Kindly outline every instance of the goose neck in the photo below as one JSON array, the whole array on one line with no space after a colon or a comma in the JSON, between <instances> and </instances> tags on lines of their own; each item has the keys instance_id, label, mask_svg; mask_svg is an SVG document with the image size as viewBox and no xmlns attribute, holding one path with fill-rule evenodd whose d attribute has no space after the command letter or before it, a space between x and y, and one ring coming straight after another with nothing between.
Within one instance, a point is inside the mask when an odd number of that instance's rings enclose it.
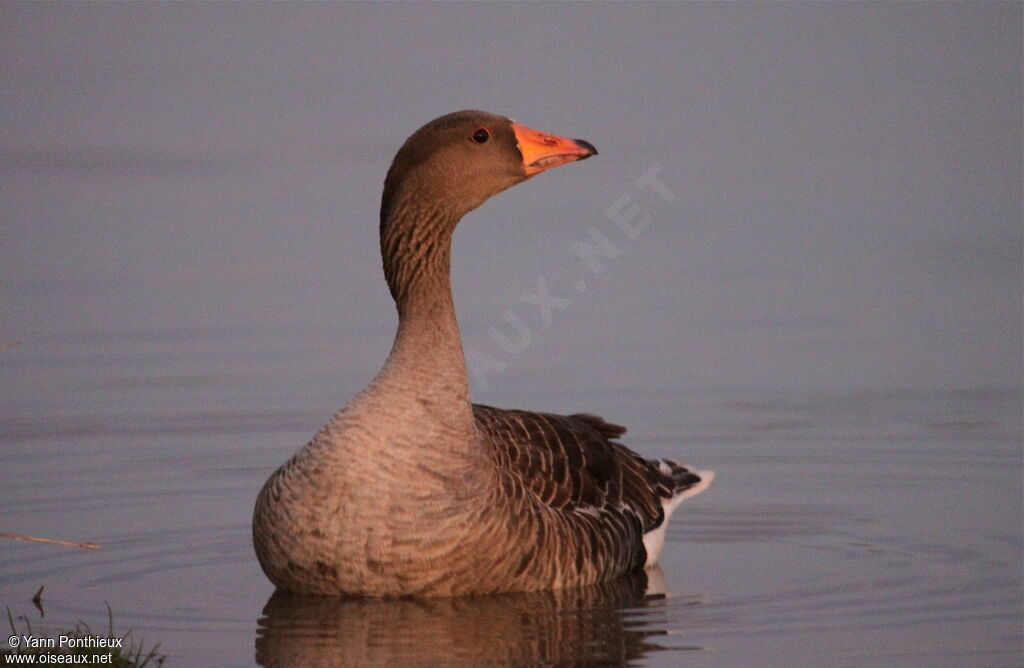
<instances>
[{"instance_id":1,"label":"goose neck","mask_svg":"<svg viewBox=\"0 0 1024 668\"><path fill-rule=\"evenodd\" d=\"M406 206L389 208L387 218L382 219L381 244L385 275L398 310L399 324L394 345L386 366L390 371L414 378L423 395L452 404L461 403L469 410L468 382L460 335L451 290L450 272L451 240L457 218L437 209Z\"/></svg>"}]
</instances>

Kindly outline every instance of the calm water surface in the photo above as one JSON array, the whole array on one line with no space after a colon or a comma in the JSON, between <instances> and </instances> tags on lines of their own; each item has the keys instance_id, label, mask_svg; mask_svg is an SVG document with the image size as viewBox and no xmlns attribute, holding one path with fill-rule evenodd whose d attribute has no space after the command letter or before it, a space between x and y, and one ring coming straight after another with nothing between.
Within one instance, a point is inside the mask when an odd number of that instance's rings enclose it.
<instances>
[{"instance_id":1,"label":"calm water surface","mask_svg":"<svg viewBox=\"0 0 1024 668\"><path fill-rule=\"evenodd\" d=\"M60 627L81 619L103 628L106 600L114 610L115 625L161 645L171 665L296 665L463 662L611 661L655 665L1019 665L1022 656L1021 393L1017 390L839 392L830 394L662 389L602 391L538 384L500 397L506 405L579 407L631 424L631 444L643 453L674 456L716 470L719 478L709 492L684 505L671 528L657 588L641 576L583 590L442 601L363 601L274 596L253 555L248 527L253 500L263 480L344 400L345 391L297 382L289 373L248 376L220 372L225 360L238 364L225 341L244 339L246 332L110 332L102 336L65 336L3 351L4 382L23 378L60 388L50 396L15 397L4 408L0 427L5 471L0 499L2 531L99 542L100 552L6 541L0 543L0 602L29 617L35 628ZM45 584L43 619L29 600Z\"/></svg>"}]
</instances>

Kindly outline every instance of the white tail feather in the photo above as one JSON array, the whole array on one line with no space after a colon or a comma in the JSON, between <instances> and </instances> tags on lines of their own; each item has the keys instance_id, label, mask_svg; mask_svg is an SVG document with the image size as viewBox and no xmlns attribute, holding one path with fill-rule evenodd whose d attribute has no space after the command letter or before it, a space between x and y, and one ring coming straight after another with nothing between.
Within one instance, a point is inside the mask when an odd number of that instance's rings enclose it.
<instances>
[{"instance_id":1,"label":"white tail feather","mask_svg":"<svg viewBox=\"0 0 1024 668\"><path fill-rule=\"evenodd\" d=\"M647 555L645 568L650 568L655 565L663 547L667 528L670 517L681 502L702 492L708 488L715 478L714 471L692 471L701 478L700 482L686 489L669 499L663 500L663 507L665 515L663 522L656 528L643 535L643 541ZM661 463L661 469L666 469L668 465Z\"/></svg>"}]
</instances>

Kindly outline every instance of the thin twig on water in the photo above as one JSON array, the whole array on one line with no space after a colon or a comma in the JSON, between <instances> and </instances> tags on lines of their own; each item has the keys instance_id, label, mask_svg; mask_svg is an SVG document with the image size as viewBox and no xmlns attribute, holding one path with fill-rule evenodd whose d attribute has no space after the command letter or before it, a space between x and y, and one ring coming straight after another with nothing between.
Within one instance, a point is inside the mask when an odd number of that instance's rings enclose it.
<instances>
[{"instance_id":1,"label":"thin twig on water","mask_svg":"<svg viewBox=\"0 0 1024 668\"><path fill-rule=\"evenodd\" d=\"M10 539L51 544L72 547L91 549L102 549L102 546L91 542L79 542L39 537L0 531L0 537L10 538Z\"/></svg>"}]
</instances>

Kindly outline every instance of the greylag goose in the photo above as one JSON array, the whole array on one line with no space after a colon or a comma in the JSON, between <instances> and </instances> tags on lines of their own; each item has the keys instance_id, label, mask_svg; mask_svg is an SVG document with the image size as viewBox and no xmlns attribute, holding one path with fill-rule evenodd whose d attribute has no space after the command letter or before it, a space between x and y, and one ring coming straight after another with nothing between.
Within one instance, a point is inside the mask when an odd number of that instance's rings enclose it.
<instances>
[{"instance_id":1,"label":"greylag goose","mask_svg":"<svg viewBox=\"0 0 1024 668\"><path fill-rule=\"evenodd\" d=\"M380 228L384 272L400 318L393 348L377 377L269 478L257 497L253 521L254 547L263 570L276 588L297 593L386 597L467 595L563 588L600 582L653 565L662 547L668 518L679 503L709 486L713 474L691 470L667 460L646 460L616 441L626 429L589 414L558 415L472 405L449 279L452 233L462 217L494 195L541 172L598 153L591 144L534 130L504 117L478 111L461 111L441 117L418 129L399 150L384 182Z\"/></svg>"}]
</instances>

